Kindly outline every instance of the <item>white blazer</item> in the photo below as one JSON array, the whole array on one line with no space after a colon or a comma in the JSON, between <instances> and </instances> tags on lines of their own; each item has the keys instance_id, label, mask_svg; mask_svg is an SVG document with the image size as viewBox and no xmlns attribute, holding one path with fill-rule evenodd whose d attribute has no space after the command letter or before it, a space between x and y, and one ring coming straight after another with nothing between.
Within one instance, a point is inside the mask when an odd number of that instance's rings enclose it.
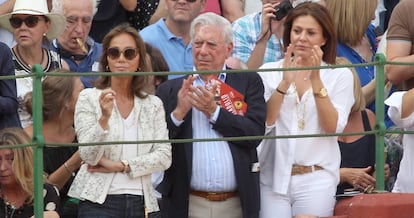
<instances>
[{"instance_id":1,"label":"white blazer","mask_svg":"<svg viewBox=\"0 0 414 218\"><path fill-rule=\"evenodd\" d=\"M93 88L83 90L80 94L76 105L75 114L75 127L79 143L87 143L113 141L122 141L124 134L124 128L121 115L115 106L109 121L109 127L108 131L104 131L99 124L98 120L101 115L101 109L99 103L99 96L103 90ZM73 182L68 194L69 196L102 204L105 200L111 183L115 173L89 173L87 170L87 165L96 165L103 155L111 160L118 161L121 157L122 145L98 145L96 146L79 146L80 155L85 164L82 165L76 177ZM170 143L148 143L144 144L138 144L138 150L135 158L128 160L131 170L127 176L134 178L141 177L145 202L145 206L149 212L159 211L159 209L151 182L151 175L153 172L162 171L170 167L172 155ZM162 102L159 98L153 95L149 95L144 99L134 98L134 111L137 113L135 123L138 127L138 136L137 141L152 140L159 140L168 139L168 132L165 117L165 113Z\"/></svg>"}]
</instances>

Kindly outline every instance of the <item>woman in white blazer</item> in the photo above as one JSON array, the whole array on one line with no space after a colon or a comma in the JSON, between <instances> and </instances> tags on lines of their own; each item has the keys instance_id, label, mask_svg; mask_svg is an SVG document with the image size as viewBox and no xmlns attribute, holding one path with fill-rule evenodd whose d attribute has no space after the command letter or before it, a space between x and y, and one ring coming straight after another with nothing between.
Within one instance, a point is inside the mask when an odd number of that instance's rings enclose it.
<instances>
[{"instance_id":1,"label":"woman in white blazer","mask_svg":"<svg viewBox=\"0 0 414 218\"><path fill-rule=\"evenodd\" d=\"M79 143L119 141L138 141L168 139L168 132L165 120L165 114L161 100L142 91L147 81L146 76L123 75L115 76L118 72L127 72L150 71L149 62L145 60L146 54L144 43L136 30L127 25L122 25L115 28L107 34L103 40L103 52L100 63L103 71L108 72L113 72L114 76L102 76L96 83L94 88L82 90L75 109L75 127ZM85 163L81 167L69 191L69 195L80 199L79 210L79 217L147 217L148 214L159 210L151 183L151 173L167 169L171 163L171 145L167 143L147 143L143 144L131 143L91 146L83 146L79 148L81 157Z\"/></svg>"}]
</instances>

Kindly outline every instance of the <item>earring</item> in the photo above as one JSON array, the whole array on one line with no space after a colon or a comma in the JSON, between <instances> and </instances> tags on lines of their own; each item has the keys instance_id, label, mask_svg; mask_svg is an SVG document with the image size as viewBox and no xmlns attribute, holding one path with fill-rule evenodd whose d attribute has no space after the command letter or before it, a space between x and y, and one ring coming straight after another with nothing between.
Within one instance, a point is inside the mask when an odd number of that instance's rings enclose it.
<instances>
[{"instance_id":1,"label":"earring","mask_svg":"<svg viewBox=\"0 0 414 218\"><path fill-rule=\"evenodd\" d=\"M107 72L108 71L110 71L110 69L108 65L106 67Z\"/></svg>"},{"instance_id":2,"label":"earring","mask_svg":"<svg viewBox=\"0 0 414 218\"><path fill-rule=\"evenodd\" d=\"M46 37L46 33L42 33L44 34L42 35Z\"/></svg>"}]
</instances>

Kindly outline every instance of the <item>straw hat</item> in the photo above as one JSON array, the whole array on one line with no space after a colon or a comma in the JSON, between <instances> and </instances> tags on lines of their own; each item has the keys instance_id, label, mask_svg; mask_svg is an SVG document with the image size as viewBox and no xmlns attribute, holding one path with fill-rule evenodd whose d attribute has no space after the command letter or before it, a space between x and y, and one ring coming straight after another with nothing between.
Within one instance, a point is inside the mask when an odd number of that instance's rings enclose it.
<instances>
[{"instance_id":1,"label":"straw hat","mask_svg":"<svg viewBox=\"0 0 414 218\"><path fill-rule=\"evenodd\" d=\"M51 23L50 29L46 34L46 38L51 39L55 38L59 35L64 31L66 25L66 21L64 16L60 14L54 13L49 13L46 0L16 0L14 5L13 12L0 16L0 26L13 33L14 29L10 24L9 19L15 14L41 15L48 17Z\"/></svg>"}]
</instances>

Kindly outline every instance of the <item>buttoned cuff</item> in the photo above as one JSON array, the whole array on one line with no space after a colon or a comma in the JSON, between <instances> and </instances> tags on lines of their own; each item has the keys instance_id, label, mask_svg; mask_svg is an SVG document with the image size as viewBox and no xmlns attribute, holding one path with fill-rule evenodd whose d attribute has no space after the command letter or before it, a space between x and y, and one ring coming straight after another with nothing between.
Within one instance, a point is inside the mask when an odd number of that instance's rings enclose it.
<instances>
[{"instance_id":1,"label":"buttoned cuff","mask_svg":"<svg viewBox=\"0 0 414 218\"><path fill-rule=\"evenodd\" d=\"M171 112L170 115L172 121L177 127L181 125L184 121L184 120L179 121L179 120L174 117L173 112Z\"/></svg>"},{"instance_id":2,"label":"buttoned cuff","mask_svg":"<svg viewBox=\"0 0 414 218\"><path fill-rule=\"evenodd\" d=\"M217 106L215 112L211 115L213 116L210 116L209 122L215 124L218 118L220 111L220 106Z\"/></svg>"}]
</instances>

